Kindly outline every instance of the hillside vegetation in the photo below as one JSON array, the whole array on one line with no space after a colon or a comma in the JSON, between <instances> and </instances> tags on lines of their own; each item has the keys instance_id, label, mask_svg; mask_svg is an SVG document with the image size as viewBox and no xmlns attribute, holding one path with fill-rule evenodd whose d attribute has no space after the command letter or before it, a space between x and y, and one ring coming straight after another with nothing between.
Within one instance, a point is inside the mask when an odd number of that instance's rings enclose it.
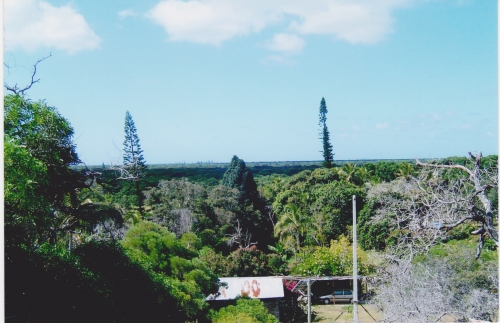
<instances>
[{"instance_id":1,"label":"hillside vegetation","mask_svg":"<svg viewBox=\"0 0 500 323\"><path fill-rule=\"evenodd\" d=\"M413 322L436 321L445 316L461 321L473 318L493 321L498 318L498 235L496 230L498 217L498 157L475 155L431 161L368 161L334 162L325 167L319 162L280 162L247 164L235 155L226 165L214 164L151 166L144 161L132 117L127 113L125 152L130 152L123 165L87 167L82 164L77 154L70 122L44 102L32 102L16 94L4 97L5 228L5 313L15 322L229 322L236 316L243 322L276 322L259 301L242 299L218 311L211 309L204 297L218 290L218 276L267 276L271 275L340 276L352 274L352 196L356 196L359 274L373 277L370 294L362 296L380 308L386 322ZM283 322L303 322L305 314L289 291L280 304Z\"/></svg>"}]
</instances>

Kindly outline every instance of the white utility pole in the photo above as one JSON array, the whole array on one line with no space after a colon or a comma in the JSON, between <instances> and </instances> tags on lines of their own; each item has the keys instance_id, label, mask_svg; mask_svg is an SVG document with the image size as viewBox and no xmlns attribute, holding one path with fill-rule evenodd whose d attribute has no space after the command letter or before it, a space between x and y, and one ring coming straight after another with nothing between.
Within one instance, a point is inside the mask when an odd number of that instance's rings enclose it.
<instances>
[{"instance_id":1,"label":"white utility pole","mask_svg":"<svg viewBox=\"0 0 500 323\"><path fill-rule=\"evenodd\" d=\"M353 227L353 322L358 323L358 313L357 309L358 297L358 290L357 267L357 245L356 222L356 197L357 196L353 195L353 224L352 229Z\"/></svg>"},{"instance_id":2,"label":"white utility pole","mask_svg":"<svg viewBox=\"0 0 500 323\"><path fill-rule=\"evenodd\" d=\"M307 281L307 290L308 302L307 306L308 314L308 323L311 323L311 281L309 278Z\"/></svg>"}]
</instances>

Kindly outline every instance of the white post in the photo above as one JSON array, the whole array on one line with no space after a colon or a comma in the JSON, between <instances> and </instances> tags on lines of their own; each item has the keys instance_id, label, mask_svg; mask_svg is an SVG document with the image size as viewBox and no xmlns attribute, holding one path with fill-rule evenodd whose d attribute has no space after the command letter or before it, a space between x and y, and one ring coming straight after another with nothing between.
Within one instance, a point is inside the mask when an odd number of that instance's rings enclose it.
<instances>
[{"instance_id":1,"label":"white post","mask_svg":"<svg viewBox=\"0 0 500 323\"><path fill-rule=\"evenodd\" d=\"M311 323L311 291L311 286L310 279L308 279L307 282L307 289L308 303L307 307L308 313L308 323Z\"/></svg>"},{"instance_id":2,"label":"white post","mask_svg":"<svg viewBox=\"0 0 500 323\"><path fill-rule=\"evenodd\" d=\"M357 310L358 296L358 290L357 267L357 245L356 222L356 197L357 196L353 195L353 227L352 225L353 231L353 322L358 323L358 314Z\"/></svg>"}]
</instances>

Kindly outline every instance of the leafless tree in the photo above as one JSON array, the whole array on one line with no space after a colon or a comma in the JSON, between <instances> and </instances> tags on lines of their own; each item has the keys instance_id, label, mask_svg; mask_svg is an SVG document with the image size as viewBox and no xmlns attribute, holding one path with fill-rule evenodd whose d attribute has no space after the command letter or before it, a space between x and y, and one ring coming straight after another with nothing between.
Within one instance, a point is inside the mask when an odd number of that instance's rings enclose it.
<instances>
[{"instance_id":1,"label":"leafless tree","mask_svg":"<svg viewBox=\"0 0 500 323\"><path fill-rule=\"evenodd\" d=\"M497 320L498 298L498 281L497 277L498 265L493 262L485 266L481 271L473 270L476 266L472 251L464 250L458 251L447 257L436 257L416 263L398 262L391 262L382 267L378 274L377 295L375 302L384 314L384 322L409 322L469 321L470 318L488 320L493 322Z\"/></svg>"},{"instance_id":2,"label":"leafless tree","mask_svg":"<svg viewBox=\"0 0 500 323\"><path fill-rule=\"evenodd\" d=\"M112 219L108 219L104 221L95 225L90 236L85 239L88 241L92 240L97 241L113 241L113 240L117 241L123 239L128 229L128 226L122 223L118 223Z\"/></svg>"},{"instance_id":3,"label":"leafless tree","mask_svg":"<svg viewBox=\"0 0 500 323\"><path fill-rule=\"evenodd\" d=\"M372 186L368 193L368 198L375 198L380 206L373 221L378 222L387 221L398 239L393 251L395 255L408 257L412 259L414 254L426 252L435 244L446 239L450 230L464 223L471 223L479 226L471 234L479 235L479 241L476 256L478 258L483 247L485 236L490 236L498 246L498 233L493 221L497 210L493 206L492 201L488 196L488 192L495 192L498 188L498 171L497 164L486 167L481 166L481 154L474 155L470 154L472 163L470 168L460 165L447 165L423 163L417 159L416 164L422 167L418 175Z\"/></svg>"},{"instance_id":4,"label":"leafless tree","mask_svg":"<svg viewBox=\"0 0 500 323\"><path fill-rule=\"evenodd\" d=\"M450 264L457 259L465 259L471 263L475 262L473 254L456 254L449 259L436 258L425 261L415 261L416 257L429 257L428 252L434 246L448 239L452 229L466 223L476 225L476 229L471 230L470 234L480 236L475 258L479 259L484 243L485 237L489 237L498 245L498 236L494 221L498 208L493 205L493 196L498 190L498 161L491 165L481 165L482 154L469 154L470 162L465 165L447 165L435 163L423 163L417 159L416 164L421 167L417 175L406 176L390 182L369 186L368 198L376 200L378 207L376 216L371 220L376 223L385 223L389 225L393 242L385 251L383 265L378 270L376 288L378 292L375 300L383 310L386 322L437 322L447 317L457 321L471 318L492 320L498 305L498 264L489 265L482 285L469 278L462 282L458 278L461 274L473 272ZM468 267L465 262L462 267Z\"/></svg>"},{"instance_id":5,"label":"leafless tree","mask_svg":"<svg viewBox=\"0 0 500 323\"><path fill-rule=\"evenodd\" d=\"M266 206L265 208L265 212L266 212L269 218L274 230L275 225L277 221L276 215L275 215L273 211L272 206Z\"/></svg>"},{"instance_id":6,"label":"leafless tree","mask_svg":"<svg viewBox=\"0 0 500 323\"><path fill-rule=\"evenodd\" d=\"M132 167L125 167L124 165L111 163L108 169L109 170L117 172L119 175L114 179L116 180L120 180L139 181L141 177L136 174L133 174L130 170L134 168Z\"/></svg>"},{"instance_id":7,"label":"leafless tree","mask_svg":"<svg viewBox=\"0 0 500 323\"><path fill-rule=\"evenodd\" d=\"M180 237L183 234L191 231L192 226L194 222L194 219L192 215L190 210L187 208L183 208L181 209L177 209L170 212L172 215L174 219L174 226L173 228L169 228L172 232L176 233L176 235Z\"/></svg>"},{"instance_id":8,"label":"leafless tree","mask_svg":"<svg viewBox=\"0 0 500 323\"><path fill-rule=\"evenodd\" d=\"M237 244L239 249L245 249L257 244L259 242L251 242L252 235L253 234L249 233L248 229L244 232L243 233L243 229L240 225L240 223L238 219L237 221L237 225L235 229L234 233L226 235L230 238L227 241L228 246L232 247L233 245Z\"/></svg>"},{"instance_id":9,"label":"leafless tree","mask_svg":"<svg viewBox=\"0 0 500 323\"><path fill-rule=\"evenodd\" d=\"M422 191L426 206L430 209L437 210L435 213L441 215L438 219L439 230L446 231L455 227L465 222L476 222L481 226L470 234L479 235L479 240L476 258L480 255L484 242L484 236L487 235L493 239L498 247L498 233L493 221L498 208L495 211L492 201L487 194L489 190L498 191L498 161L489 167L482 167L481 162L482 154L473 155L469 152L470 159L473 166L469 168L461 165L446 165L423 163L417 159L416 164L428 170L432 171L434 180L426 180L421 177L429 175L429 171L422 172L417 182L418 187ZM463 177L453 178L445 182L439 179L439 170L450 170L458 170L467 176Z\"/></svg>"},{"instance_id":10,"label":"leafless tree","mask_svg":"<svg viewBox=\"0 0 500 323\"><path fill-rule=\"evenodd\" d=\"M37 71L37 65L41 62L52 56L51 52L49 55L38 60L33 66L33 72L31 76L31 80L29 84L22 88L19 88L17 84L13 85L15 86L10 86L6 83L4 83L4 87L9 91L13 92L15 94L22 96L24 96L26 91L28 91L34 84L39 82L41 80L39 79L35 79Z\"/></svg>"}]
</instances>

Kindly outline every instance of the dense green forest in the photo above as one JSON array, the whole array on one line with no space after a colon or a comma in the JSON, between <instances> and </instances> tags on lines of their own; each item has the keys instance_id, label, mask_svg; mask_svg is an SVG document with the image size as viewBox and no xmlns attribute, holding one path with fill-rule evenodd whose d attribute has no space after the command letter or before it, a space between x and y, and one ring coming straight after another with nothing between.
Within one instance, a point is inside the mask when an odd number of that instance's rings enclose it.
<instances>
[{"instance_id":1,"label":"dense green forest","mask_svg":"<svg viewBox=\"0 0 500 323\"><path fill-rule=\"evenodd\" d=\"M127 111L124 138L124 160L122 165L86 167L79 160L70 123L45 101L33 102L19 95L6 95L4 101L5 227L5 313L10 322L230 322L237 318L242 322L276 322L259 300L243 299L219 310L212 309L204 297L218 291L218 277L238 277L278 275L339 276L352 274L352 195L356 196L359 274L376 278L366 301L376 304L384 314L386 322L412 322L435 321L449 314L458 321L473 318L493 321L498 318L498 236L497 231L498 199L498 157L475 154L432 161L345 161L289 163L246 163L235 155L227 164L147 165L131 115ZM297 296L288 292L280 304L283 322L304 322L304 312L296 300Z\"/></svg>"}]
</instances>

